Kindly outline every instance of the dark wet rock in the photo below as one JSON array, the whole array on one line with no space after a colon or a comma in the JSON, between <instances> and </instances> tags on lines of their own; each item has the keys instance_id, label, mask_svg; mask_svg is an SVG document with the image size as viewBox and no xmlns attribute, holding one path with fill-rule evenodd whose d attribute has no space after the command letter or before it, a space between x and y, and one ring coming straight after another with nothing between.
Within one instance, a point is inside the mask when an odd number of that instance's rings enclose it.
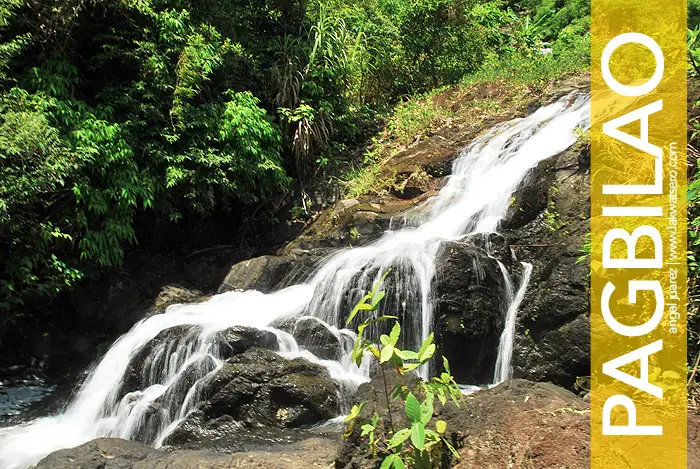
<instances>
[{"instance_id":1,"label":"dark wet rock","mask_svg":"<svg viewBox=\"0 0 700 469\"><path fill-rule=\"evenodd\" d=\"M179 285L166 285L161 290L154 303L157 308L165 308L168 306L175 304L184 304L200 302L204 299L204 295L200 290L183 287Z\"/></svg>"},{"instance_id":2,"label":"dark wet rock","mask_svg":"<svg viewBox=\"0 0 700 469\"><path fill-rule=\"evenodd\" d=\"M207 418L202 411L198 410L190 414L166 440L165 444L167 449L175 448L180 449L198 449L205 448L220 451L241 451L245 449L234 436L245 432L244 427L227 414L217 418Z\"/></svg>"},{"instance_id":3,"label":"dark wet rock","mask_svg":"<svg viewBox=\"0 0 700 469\"><path fill-rule=\"evenodd\" d=\"M432 191L407 201L392 195L372 197L368 195L358 199L351 199L341 200L320 214L318 218L296 239L290 243L282 250L283 255L300 250L311 250L319 248L338 248L351 246L355 247L365 245L381 236L390 226L392 218L413 207L435 193Z\"/></svg>"},{"instance_id":4,"label":"dark wet rock","mask_svg":"<svg viewBox=\"0 0 700 469\"><path fill-rule=\"evenodd\" d=\"M279 348L277 337L274 333L245 326L234 326L216 334L215 339L219 344L221 357L226 359L255 347L273 350L278 350Z\"/></svg>"},{"instance_id":5,"label":"dark wet rock","mask_svg":"<svg viewBox=\"0 0 700 469\"><path fill-rule=\"evenodd\" d=\"M294 264L294 259L290 257L266 256L256 258L244 261L233 266L230 270L219 289L217 293L222 293L235 290L258 290L264 292L270 292L279 284L290 271Z\"/></svg>"},{"instance_id":6,"label":"dark wet rock","mask_svg":"<svg viewBox=\"0 0 700 469\"><path fill-rule=\"evenodd\" d=\"M166 443L181 445L190 441L205 440L212 437L214 431L219 438L228 435L234 437L237 428L247 428L278 427L283 428L309 426L332 418L339 414L338 386L330 377L326 368L301 359L288 360L269 350L254 348L231 358L215 376L205 391L206 399L197 411L187 419L170 437Z\"/></svg>"},{"instance_id":7,"label":"dark wet rock","mask_svg":"<svg viewBox=\"0 0 700 469\"><path fill-rule=\"evenodd\" d=\"M547 207L549 186L542 176L552 175L550 168L545 169L538 169L532 171L526 176L521 185L517 190L512 197L505 217L501 224L502 229L509 230L514 230L522 227L536 219ZM545 171L545 175L541 171Z\"/></svg>"},{"instance_id":8,"label":"dark wet rock","mask_svg":"<svg viewBox=\"0 0 700 469\"><path fill-rule=\"evenodd\" d=\"M180 345L188 341L197 340L201 330L199 326L182 325L163 330L143 348L130 363L122 389L124 393L142 389L148 385L148 379L154 351L160 348L167 347L173 351ZM227 359L253 348L265 348L276 351L279 347L276 335L271 332L244 326L235 326L219 332L215 334L214 340L218 348L218 352L222 359ZM187 385L186 380L182 385Z\"/></svg>"},{"instance_id":9,"label":"dark wet rock","mask_svg":"<svg viewBox=\"0 0 700 469\"><path fill-rule=\"evenodd\" d=\"M288 252L281 256L267 255L244 261L232 266L218 290L218 294L236 290L257 290L264 293L268 293L289 285L305 280L312 272L320 257L328 253L322 249L307 250L297 249Z\"/></svg>"},{"instance_id":10,"label":"dark wet rock","mask_svg":"<svg viewBox=\"0 0 700 469\"><path fill-rule=\"evenodd\" d=\"M450 361L452 372L458 382L486 384L492 382L497 355L497 349L505 318L504 300L505 288L503 276L496 259L489 257L483 249L470 242L448 242L442 247L436 262L437 270L434 283L436 316L435 323L436 342L440 348L440 352Z\"/></svg>"},{"instance_id":11,"label":"dark wet rock","mask_svg":"<svg viewBox=\"0 0 700 469\"><path fill-rule=\"evenodd\" d=\"M515 376L534 380L551 381L570 388L579 376L590 375L590 339L589 262L581 250L588 240L590 211L588 165L590 148L585 141L560 155L540 164L530 177L530 193L546 194L546 203L537 216L516 229L505 230L504 234L518 260L533 263L533 271L528 290L519 312L513 361ZM505 223L513 227L519 225L511 220ZM542 208L541 200L537 206Z\"/></svg>"},{"instance_id":12,"label":"dark wet rock","mask_svg":"<svg viewBox=\"0 0 700 469\"><path fill-rule=\"evenodd\" d=\"M319 422L337 416L338 409L337 387L325 368L302 359L287 360L273 352L265 349L254 349L235 357L228 362L213 380L212 386L213 394L208 400L205 413L209 416L230 415L243 424L251 427L268 425L285 427L306 425Z\"/></svg>"},{"instance_id":13,"label":"dark wet rock","mask_svg":"<svg viewBox=\"0 0 700 469\"><path fill-rule=\"evenodd\" d=\"M195 336L201 331L200 327L188 325L182 325L163 330L138 352L129 364L122 386L122 393L126 393L145 388L148 384L148 376L151 363L149 357L156 348L175 347L182 341Z\"/></svg>"},{"instance_id":14,"label":"dark wet rock","mask_svg":"<svg viewBox=\"0 0 700 469\"><path fill-rule=\"evenodd\" d=\"M303 317L295 319L288 320L276 326L288 332L293 335L300 346L322 359L331 360L339 360L343 351L343 344L337 335L325 324L317 318L309 317Z\"/></svg>"},{"instance_id":15,"label":"dark wet rock","mask_svg":"<svg viewBox=\"0 0 700 469\"><path fill-rule=\"evenodd\" d=\"M163 287L151 306L146 310L144 316L149 317L158 314L162 314L166 312L167 308L174 305L198 303L206 301L209 297L199 290L186 288L179 285L167 285Z\"/></svg>"}]
</instances>

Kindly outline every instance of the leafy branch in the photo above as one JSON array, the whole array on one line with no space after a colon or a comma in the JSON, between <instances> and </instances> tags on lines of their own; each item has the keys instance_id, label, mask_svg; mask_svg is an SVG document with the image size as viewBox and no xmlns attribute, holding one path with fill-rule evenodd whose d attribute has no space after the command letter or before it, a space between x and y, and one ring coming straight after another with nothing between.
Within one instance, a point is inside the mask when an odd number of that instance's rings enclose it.
<instances>
[{"instance_id":1,"label":"leafy branch","mask_svg":"<svg viewBox=\"0 0 700 469\"><path fill-rule=\"evenodd\" d=\"M385 455L380 469L403 469L410 467L425 469L434 467L446 456L445 449L454 457L459 458L457 451L445 437L448 424L442 420L433 420L435 399L445 406L449 398L457 407L461 406L463 398L460 390L451 374L448 360L443 356L444 372L427 382L421 381L412 389L406 386L397 386L390 392L386 378L386 365L390 364L395 370L402 374L408 373L429 362L437 352L433 334L428 336L417 351L400 349L398 345L401 337L401 326L394 316L371 314L377 312L385 294L381 287L390 269L358 303L347 318L348 325L361 313L369 314L358 327L358 334L352 354L353 361L359 366L367 354L378 360L382 375L387 406L386 415L381 415L375 411L370 421L361 425L361 438L366 436L372 456ZM391 399L403 401L404 410L409 426L396 429L390 406ZM369 326L394 320L390 334L381 334L378 341L369 338L364 334ZM345 421L349 423L347 434L351 434L356 420L360 418L366 402L353 406ZM384 427L385 417L390 424L387 435L378 430Z\"/></svg>"}]
</instances>

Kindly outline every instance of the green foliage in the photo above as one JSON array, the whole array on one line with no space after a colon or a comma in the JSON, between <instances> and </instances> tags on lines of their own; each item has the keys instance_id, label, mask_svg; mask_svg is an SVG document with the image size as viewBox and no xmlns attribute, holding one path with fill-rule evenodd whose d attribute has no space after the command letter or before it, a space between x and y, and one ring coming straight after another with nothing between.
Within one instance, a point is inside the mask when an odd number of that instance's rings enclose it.
<instances>
[{"instance_id":1,"label":"green foliage","mask_svg":"<svg viewBox=\"0 0 700 469\"><path fill-rule=\"evenodd\" d=\"M696 25L693 29L688 29L687 32L688 67L689 73L695 76L700 75L700 25Z\"/></svg>"},{"instance_id":2,"label":"green foliage","mask_svg":"<svg viewBox=\"0 0 700 469\"><path fill-rule=\"evenodd\" d=\"M566 225L561 221L559 213L556 210L555 204L553 200L549 200L547 207L543 212L544 221L546 228L550 231L558 231Z\"/></svg>"},{"instance_id":3,"label":"green foliage","mask_svg":"<svg viewBox=\"0 0 700 469\"><path fill-rule=\"evenodd\" d=\"M585 241L583 245L578 249L581 254L577 259L576 264L584 262L590 258L591 250L591 246L590 233L585 234Z\"/></svg>"},{"instance_id":4,"label":"green foliage","mask_svg":"<svg viewBox=\"0 0 700 469\"><path fill-rule=\"evenodd\" d=\"M516 14L509 9L504 13L497 13L504 7L498 2L487 3L482 14L482 21L489 21L500 25L500 31L505 31L505 39L500 38L499 33L494 33L495 38L491 41L501 45L491 52L479 70L475 73L465 78L465 83L487 82L501 80L513 83L535 84L554 79L560 76L588 69L590 61L590 2L583 0L536 0L532 2L523 2ZM491 29L498 31L492 25Z\"/></svg>"},{"instance_id":5,"label":"green foliage","mask_svg":"<svg viewBox=\"0 0 700 469\"><path fill-rule=\"evenodd\" d=\"M687 4L688 10L688 29L694 29L698 26L700 26L700 0L688 0Z\"/></svg>"},{"instance_id":6,"label":"green foliage","mask_svg":"<svg viewBox=\"0 0 700 469\"><path fill-rule=\"evenodd\" d=\"M584 33L590 29L590 1L586 0L542 0L535 10L534 21L540 24L540 29L542 36L545 40L553 41L562 39L564 35L579 34Z\"/></svg>"},{"instance_id":7,"label":"green foliage","mask_svg":"<svg viewBox=\"0 0 700 469\"><path fill-rule=\"evenodd\" d=\"M399 103L387 127L396 144L408 145L430 128L450 118L449 113L434 103L429 90L457 82L505 77L523 80L540 80L581 67L587 45L585 10L579 0L554 4L562 11L553 15L543 14L551 0L515 11L501 0L486 2L456 0L262 1L104 0L0 0L0 273L0 309L70 288L83 277L120 264L126 249L138 242L137 218L175 224L196 221L234 209L245 216L265 200L277 200L295 178L303 185L313 178L345 176L350 193L368 193L387 182L379 169L381 152L375 147L362 162L350 149L366 142L376 127L377 116ZM543 39L556 35L552 54L539 54Z\"/></svg>"},{"instance_id":8,"label":"green foliage","mask_svg":"<svg viewBox=\"0 0 700 469\"><path fill-rule=\"evenodd\" d=\"M235 203L248 205L279 192L290 182L282 166L282 135L273 120L253 93L233 90L234 83L220 74L228 68L236 67L246 54L240 45L225 38L210 24L198 22L175 2L133 2L110 0L101 3L99 16L92 2L78 1L58 7L48 0L30 5L23 1L5 2L0 9L0 83L0 198L0 260L0 308L4 309L31 297L49 296L71 286L87 272L121 264L125 245L137 243L134 221L138 213L152 211L156 219L177 220L186 216L205 216ZM81 42L85 36L92 38L90 43Z\"/></svg>"},{"instance_id":9,"label":"green foliage","mask_svg":"<svg viewBox=\"0 0 700 469\"><path fill-rule=\"evenodd\" d=\"M398 386L392 390L383 389L388 403L391 396L402 401L409 426L405 428L394 428L394 420L389 408L386 415L374 414L370 421L361 426L361 437L367 437L370 451L375 457L382 453L383 459L381 468L426 468L438 467L444 456L444 451L449 451L454 457L459 458L458 453L446 438L447 424L441 420L433 420L435 398L444 406L449 398L458 408L462 400L461 392L451 375L448 361L443 357L444 373L428 382L421 381L414 390L404 386ZM429 363L436 351L436 346L433 342L433 334L429 335L417 351L403 350L398 347L402 327L395 321L389 334L382 334L378 341L366 338L365 332L368 327L397 319L392 316L378 316L370 314L358 327L358 334L353 351L353 360L359 365L367 354L374 356L379 362L382 372L385 373L384 367L388 364L403 374ZM357 304L347 319L347 324L353 322L359 313L376 313L385 293L381 286L391 271L387 271L368 293ZM359 418L366 403L354 406L345 420L350 424L348 433L352 432L355 421Z\"/></svg>"}]
</instances>

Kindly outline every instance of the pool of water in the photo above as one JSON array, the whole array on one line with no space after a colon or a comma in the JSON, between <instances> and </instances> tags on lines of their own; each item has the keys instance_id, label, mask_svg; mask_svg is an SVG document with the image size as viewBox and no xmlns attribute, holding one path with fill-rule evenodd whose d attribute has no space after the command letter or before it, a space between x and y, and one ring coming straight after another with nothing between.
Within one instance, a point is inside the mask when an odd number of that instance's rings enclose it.
<instances>
[{"instance_id":1,"label":"pool of water","mask_svg":"<svg viewBox=\"0 0 700 469\"><path fill-rule=\"evenodd\" d=\"M57 387L56 385L47 383L42 377L28 377L21 379L10 379L0 380L0 426L4 426L17 423L23 415L30 413L30 410L51 398Z\"/></svg>"}]
</instances>

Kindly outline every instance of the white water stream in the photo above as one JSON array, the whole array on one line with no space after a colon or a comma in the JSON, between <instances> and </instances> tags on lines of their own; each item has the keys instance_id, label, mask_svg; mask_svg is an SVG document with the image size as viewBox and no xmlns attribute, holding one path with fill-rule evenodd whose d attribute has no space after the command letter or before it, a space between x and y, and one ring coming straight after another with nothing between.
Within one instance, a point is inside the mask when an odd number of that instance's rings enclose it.
<instances>
[{"instance_id":1,"label":"white water stream","mask_svg":"<svg viewBox=\"0 0 700 469\"><path fill-rule=\"evenodd\" d=\"M474 234L495 232L509 205L511 197L529 171L540 162L565 150L576 141L575 128L587 128L589 116L588 97L576 93L540 109L528 117L499 124L475 140L454 163L452 174L439 194L414 213L404 228L388 232L369 246L339 251L326 259L316 273L304 283L269 294L253 291L224 293L200 304L171 306L164 314L145 319L116 341L100 362L95 365L71 402L62 414L38 419L23 425L0 429L0 469L20 469L33 465L50 452L79 445L97 437L106 436L135 439L157 447L198 404L204 386L223 364L215 334L236 325L268 330L278 335L281 355L288 357L302 356L327 367L331 375L350 391L368 379L368 367L358 369L347 354L338 361L321 360L301 348L290 334L271 327L283 317L312 316L323 321L347 341L352 341L352 332L338 330L352 306L389 267L393 268L384 305L387 312L400 317L408 347L418 345L431 331L433 320L431 293L436 258L442 242ZM516 292L508 271L503 268L504 278L510 289L505 296L506 323L498 348L498 361L494 374L494 383L509 378L518 306L525 294L532 267L526 265ZM148 368L148 387L124 395L122 389L130 364L154 338L167 329L180 325L197 326L172 341L152 347L144 363ZM146 412L157 399L163 402L157 424L146 418Z\"/></svg>"}]
</instances>

